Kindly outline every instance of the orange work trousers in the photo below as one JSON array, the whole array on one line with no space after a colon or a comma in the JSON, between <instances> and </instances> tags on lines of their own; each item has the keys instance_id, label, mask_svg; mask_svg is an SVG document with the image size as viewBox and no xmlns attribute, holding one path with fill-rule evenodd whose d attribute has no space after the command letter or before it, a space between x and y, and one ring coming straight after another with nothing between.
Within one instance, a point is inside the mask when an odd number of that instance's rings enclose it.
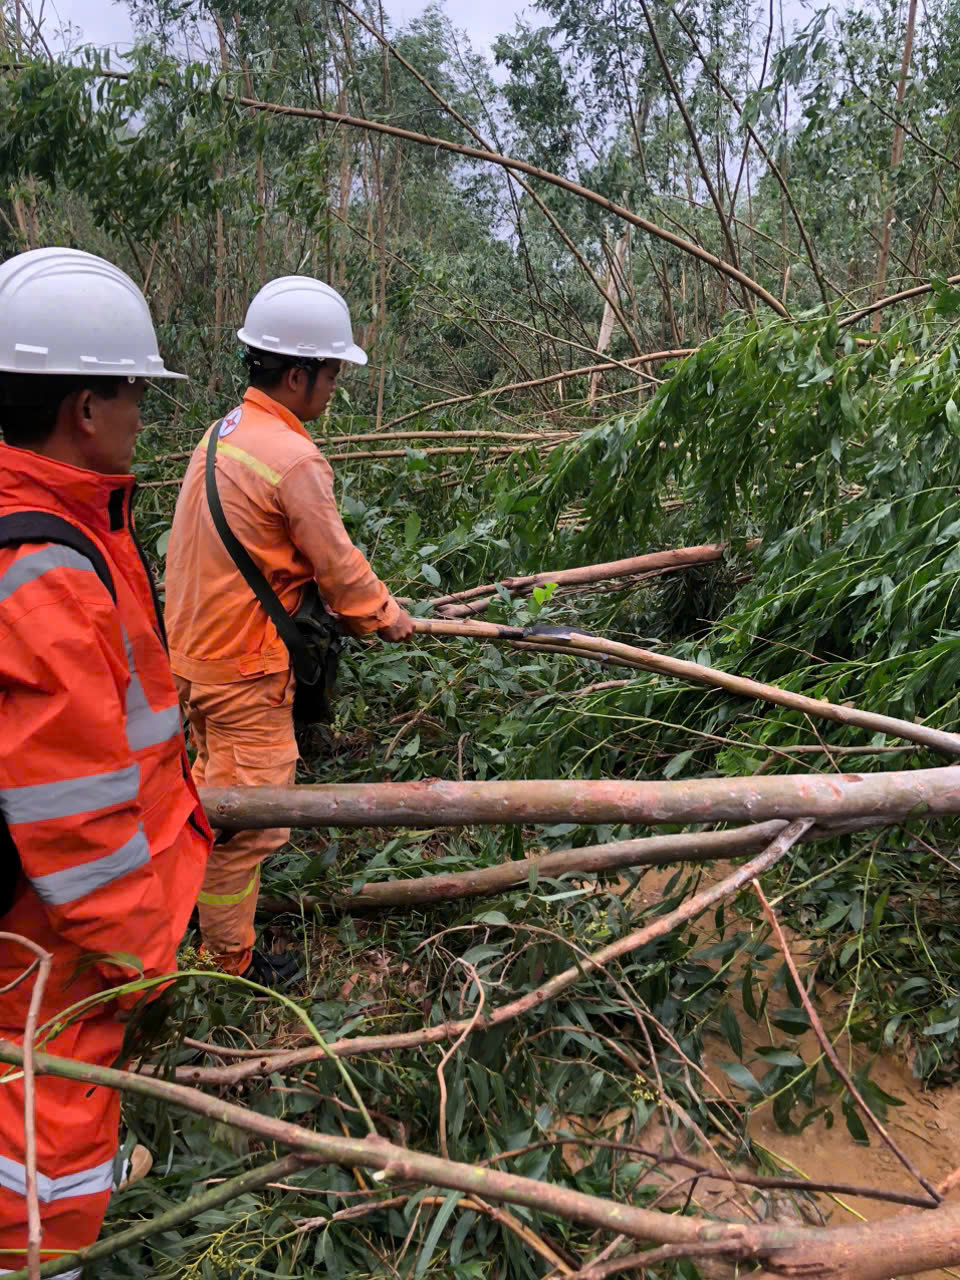
<instances>
[{"instance_id":1,"label":"orange work trousers","mask_svg":"<svg viewBox=\"0 0 960 1280\"><path fill-rule=\"evenodd\" d=\"M192 774L198 786L287 786L293 784L298 753L292 717L294 679L290 671L224 684L201 684L175 676L181 706L189 722L190 737L197 753ZM208 860L206 875L198 904L203 943L223 971L241 975L250 964L255 935L254 919L259 888L261 863L283 845L289 837L289 828L239 831L217 841Z\"/></svg>"},{"instance_id":2,"label":"orange work trousers","mask_svg":"<svg viewBox=\"0 0 960 1280\"><path fill-rule=\"evenodd\" d=\"M114 1165L119 1143L120 1094L107 1088L50 1076L36 1077L36 1119L38 1187L42 1228L41 1261L93 1244L99 1234L114 1183ZM8 1082L2 1077L15 1069L0 1066L0 1274L25 1267L28 1228L25 1176L24 1097L22 1077ZM43 1047L46 1052L109 1067L121 1051L124 1027L112 1016L103 1014L73 1024ZM0 1037L22 1044L23 1028L0 1028ZM65 1278L80 1277L80 1268L59 1273Z\"/></svg>"}]
</instances>

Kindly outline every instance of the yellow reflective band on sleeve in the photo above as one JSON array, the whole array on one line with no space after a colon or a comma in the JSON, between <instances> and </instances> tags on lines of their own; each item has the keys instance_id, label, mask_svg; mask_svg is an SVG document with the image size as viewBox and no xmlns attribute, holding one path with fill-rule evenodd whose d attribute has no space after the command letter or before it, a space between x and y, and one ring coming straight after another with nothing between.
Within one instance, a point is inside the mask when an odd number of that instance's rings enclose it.
<instances>
[{"instance_id":1,"label":"yellow reflective band on sleeve","mask_svg":"<svg viewBox=\"0 0 960 1280\"><path fill-rule=\"evenodd\" d=\"M280 482L282 476L266 464L246 451L221 439L218 443L218 453L228 456L250 469L276 487Z\"/></svg>"},{"instance_id":2,"label":"yellow reflective band on sleeve","mask_svg":"<svg viewBox=\"0 0 960 1280\"><path fill-rule=\"evenodd\" d=\"M198 902L207 906L223 907L235 905L242 901L257 888L259 881L259 868L257 868L248 884L239 892L231 894L212 894L202 891L198 894Z\"/></svg>"}]
</instances>

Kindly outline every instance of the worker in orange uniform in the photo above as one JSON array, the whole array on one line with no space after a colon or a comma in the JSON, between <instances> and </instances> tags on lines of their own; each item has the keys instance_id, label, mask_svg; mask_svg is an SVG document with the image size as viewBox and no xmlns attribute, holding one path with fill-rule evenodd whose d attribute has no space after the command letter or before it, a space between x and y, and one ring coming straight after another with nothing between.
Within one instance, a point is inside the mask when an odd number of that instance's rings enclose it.
<instances>
[{"instance_id":1,"label":"worker in orange uniform","mask_svg":"<svg viewBox=\"0 0 960 1280\"><path fill-rule=\"evenodd\" d=\"M240 337L250 382L241 404L226 414L218 428L215 481L227 523L288 613L295 614L312 579L326 604L352 633L398 642L412 635L412 622L347 535L335 503L332 471L303 426L325 414L343 361L364 365L368 357L354 342L347 303L332 287L309 277L288 276L270 282L251 300ZM204 489L208 431L189 462L176 509L167 551L166 614L173 671L196 751L194 778L199 785L292 785L298 753L292 711L295 680L289 652L217 533ZM291 980L300 966L297 958L254 950L254 920L262 862L288 839L288 829L244 830L215 845L198 905L203 943L221 968L275 986Z\"/></svg>"},{"instance_id":2,"label":"worker in orange uniform","mask_svg":"<svg viewBox=\"0 0 960 1280\"><path fill-rule=\"evenodd\" d=\"M145 379L180 377L164 368L146 301L131 279L115 266L90 254L60 248L25 252L0 265L0 663L0 930L28 938L51 954L52 966L40 1009L39 1025L88 996L105 996L44 1046L51 1053L109 1066L122 1051L125 1018L137 995L109 996L110 988L139 977L170 973L200 885L212 839L192 781L152 578L133 529L131 467ZM36 1081L37 1163L44 1261L89 1244L98 1236L115 1176L121 1097L107 1089L44 1075ZM0 1081L0 1272L24 1267L27 1233L23 1081ZM33 981L15 982L34 958L22 945L3 940L0 944L0 1039L22 1041Z\"/></svg>"}]
</instances>

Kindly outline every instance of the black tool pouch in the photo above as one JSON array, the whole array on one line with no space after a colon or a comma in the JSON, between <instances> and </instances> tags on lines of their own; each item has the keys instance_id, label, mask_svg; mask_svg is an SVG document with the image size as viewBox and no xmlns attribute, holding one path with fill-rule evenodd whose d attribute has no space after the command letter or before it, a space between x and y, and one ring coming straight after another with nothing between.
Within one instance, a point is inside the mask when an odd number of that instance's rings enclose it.
<instances>
[{"instance_id":1,"label":"black tool pouch","mask_svg":"<svg viewBox=\"0 0 960 1280\"><path fill-rule=\"evenodd\" d=\"M230 528L219 497L216 480L216 454L222 419L211 430L206 453L206 495L214 524L230 556L277 630L289 652L296 682L293 710L294 720L303 724L332 721L332 705L343 636L337 620L327 610L315 582L310 582L295 616L291 618L264 576Z\"/></svg>"},{"instance_id":2,"label":"black tool pouch","mask_svg":"<svg viewBox=\"0 0 960 1280\"><path fill-rule=\"evenodd\" d=\"M296 684L293 708L294 720L300 723L330 722L333 718L332 707L343 637L338 624L328 611L315 583L311 582L308 586L301 604L293 619L311 661L311 669L303 673L295 667Z\"/></svg>"}]
</instances>

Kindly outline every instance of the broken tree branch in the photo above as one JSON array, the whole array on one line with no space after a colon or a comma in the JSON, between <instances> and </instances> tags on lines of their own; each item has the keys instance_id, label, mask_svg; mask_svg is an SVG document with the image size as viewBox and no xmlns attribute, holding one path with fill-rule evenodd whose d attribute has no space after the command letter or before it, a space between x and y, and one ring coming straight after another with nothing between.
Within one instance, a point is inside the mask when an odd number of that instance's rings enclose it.
<instances>
[{"instance_id":1,"label":"broken tree branch","mask_svg":"<svg viewBox=\"0 0 960 1280\"><path fill-rule=\"evenodd\" d=\"M376 132L493 164L540 179L583 198L648 233L699 259L722 274L738 282L783 318L789 318L789 313L780 301L738 268L690 241L652 222L581 184L515 158L380 122L315 108L302 108L240 96L223 95L222 101L233 101L236 105L275 115L322 119L334 124Z\"/></svg>"},{"instance_id":2,"label":"broken tree branch","mask_svg":"<svg viewBox=\"0 0 960 1280\"><path fill-rule=\"evenodd\" d=\"M736 267L694 243L652 222L581 184L545 170L520 159L477 147L452 142L446 139L343 113L265 101L241 95L221 94L218 101L272 115L322 120L335 125L378 133L492 164L542 180L587 200L617 217L695 257L724 275L735 280L783 318L789 319L789 313L782 303L761 285ZM130 73L97 69L86 72L89 79L131 80ZM23 69L23 64L7 63L5 69L15 71Z\"/></svg>"},{"instance_id":3,"label":"broken tree branch","mask_svg":"<svg viewBox=\"0 0 960 1280\"><path fill-rule=\"evenodd\" d=\"M658 938L717 903L734 895L753 877L758 876L782 858L813 824L813 819L801 818L782 829L765 849L751 861L686 901L673 911L657 918L592 954L579 953L577 962L539 987L496 1009L487 1015L391 1035L351 1037L328 1044L329 1052L341 1057L419 1047L460 1036L467 1029L486 1030L512 1020L541 1006L592 972L601 971L610 963ZM253 1077L286 1070L322 1057L322 1050L312 1046L284 1054L266 1053L259 1059L245 1060L234 1066L217 1068L181 1067L176 1072L177 1079L219 1087L236 1084Z\"/></svg>"},{"instance_id":4,"label":"broken tree branch","mask_svg":"<svg viewBox=\"0 0 960 1280\"><path fill-rule=\"evenodd\" d=\"M843 1066L811 1000L797 967L777 917L760 884L755 881L752 887L770 924L802 1004L808 1015L818 1041L833 1069L840 1078L866 1120L871 1125L894 1156L911 1174L931 1197L931 1207L937 1207L943 1199L932 1184L916 1167L912 1161L893 1140L880 1120L868 1105L848 1072Z\"/></svg>"},{"instance_id":5,"label":"broken tree branch","mask_svg":"<svg viewBox=\"0 0 960 1280\"><path fill-rule=\"evenodd\" d=\"M36 973L24 1029L23 1067L24 1071L24 1143L25 1185L28 1225L27 1254L27 1273L31 1280L36 1280L41 1274L40 1250L42 1235L42 1226L39 1208L36 1125L35 1046L38 1018L44 992L51 968L52 955L31 940L17 933L0 932L0 941L22 947L32 953L35 959L16 981L3 989L10 990Z\"/></svg>"},{"instance_id":6,"label":"broken tree branch","mask_svg":"<svg viewBox=\"0 0 960 1280\"><path fill-rule=\"evenodd\" d=\"M290 1149L318 1162L338 1164L347 1168L368 1168L382 1171L388 1179L410 1181L459 1190L491 1200L523 1205L598 1228L610 1230L637 1238L691 1245L720 1240L742 1245L744 1253L764 1256L786 1245L799 1244L819 1233L814 1229L757 1227L713 1222L643 1209L527 1178L455 1162L405 1148L372 1136L362 1139L324 1134L263 1114L170 1081L45 1054L37 1054L37 1072L104 1086L169 1103ZM0 1040L0 1060L20 1067L24 1061L21 1046ZM900 1220L907 1231L914 1224L909 1220Z\"/></svg>"},{"instance_id":7,"label":"broken tree branch","mask_svg":"<svg viewBox=\"0 0 960 1280\"><path fill-rule=\"evenodd\" d=\"M696 564L704 564L722 559L730 544L722 543L686 547L651 553L610 562L505 578L497 582L482 585L435 598L429 602L436 609L443 608L447 617L458 617L456 607L465 602L486 596L495 597L498 587L527 594L535 587L552 582L559 586L597 582L654 570L680 568Z\"/></svg>"},{"instance_id":8,"label":"broken tree branch","mask_svg":"<svg viewBox=\"0 0 960 1280\"><path fill-rule=\"evenodd\" d=\"M385 430L398 426L423 414L453 405L496 396L504 393L552 383L577 376L584 376L599 372L612 370L626 366L632 367L669 359L681 359L695 353L696 348L684 347L648 353L641 356L629 357L621 361L610 361L561 371L538 378L491 388L476 392L461 394L430 403L405 413L385 424Z\"/></svg>"},{"instance_id":9,"label":"broken tree branch","mask_svg":"<svg viewBox=\"0 0 960 1280\"><path fill-rule=\"evenodd\" d=\"M367 883L356 894L337 896L333 901L336 908L348 912L410 906L496 894L531 883L531 878L554 878L565 875L596 875L633 867L659 866L688 861L707 861L738 856L767 843L787 825L782 819L729 830L646 837L578 848L559 850L476 870ZM802 842L830 839L852 831L873 827L884 821L865 817L842 825L818 825L804 835Z\"/></svg>"},{"instance_id":10,"label":"broken tree branch","mask_svg":"<svg viewBox=\"0 0 960 1280\"><path fill-rule=\"evenodd\" d=\"M557 652L566 651L582 657L611 658L622 664L716 688L748 698L762 700L818 718L902 738L949 756L960 756L960 736L900 719L838 705L724 672L687 660L680 659L578 632L567 628L522 628L475 622L452 622L441 620L414 619L416 633L503 640L530 649L545 649Z\"/></svg>"},{"instance_id":11,"label":"broken tree branch","mask_svg":"<svg viewBox=\"0 0 960 1280\"><path fill-rule=\"evenodd\" d=\"M863 319L888 306L924 295L933 291L935 287L933 283L929 283L912 287L878 300L866 307L838 321L838 328L844 328L857 324ZM951 286L960 283L960 273L947 278L946 283Z\"/></svg>"},{"instance_id":12,"label":"broken tree branch","mask_svg":"<svg viewBox=\"0 0 960 1280\"><path fill-rule=\"evenodd\" d=\"M327 1135L268 1116L172 1082L44 1054L37 1054L37 1072L95 1084L165 1101L289 1148L312 1162L382 1170L388 1179L404 1179L430 1186L447 1187L491 1200L521 1205L632 1238L686 1246L696 1255L706 1244L729 1245L735 1256L766 1258L768 1270L755 1274L763 1280L794 1275L815 1275L821 1280L876 1280L956 1264L960 1259L960 1206L840 1228L822 1228L760 1223L728 1223L639 1208L536 1180L453 1162L401 1147L380 1138L359 1139ZM23 1066L22 1046L0 1041L0 1061ZM749 875L758 873L756 862L741 870ZM145 1223L144 1232L149 1235L154 1224ZM12 1280L27 1280L22 1270Z\"/></svg>"}]
</instances>

